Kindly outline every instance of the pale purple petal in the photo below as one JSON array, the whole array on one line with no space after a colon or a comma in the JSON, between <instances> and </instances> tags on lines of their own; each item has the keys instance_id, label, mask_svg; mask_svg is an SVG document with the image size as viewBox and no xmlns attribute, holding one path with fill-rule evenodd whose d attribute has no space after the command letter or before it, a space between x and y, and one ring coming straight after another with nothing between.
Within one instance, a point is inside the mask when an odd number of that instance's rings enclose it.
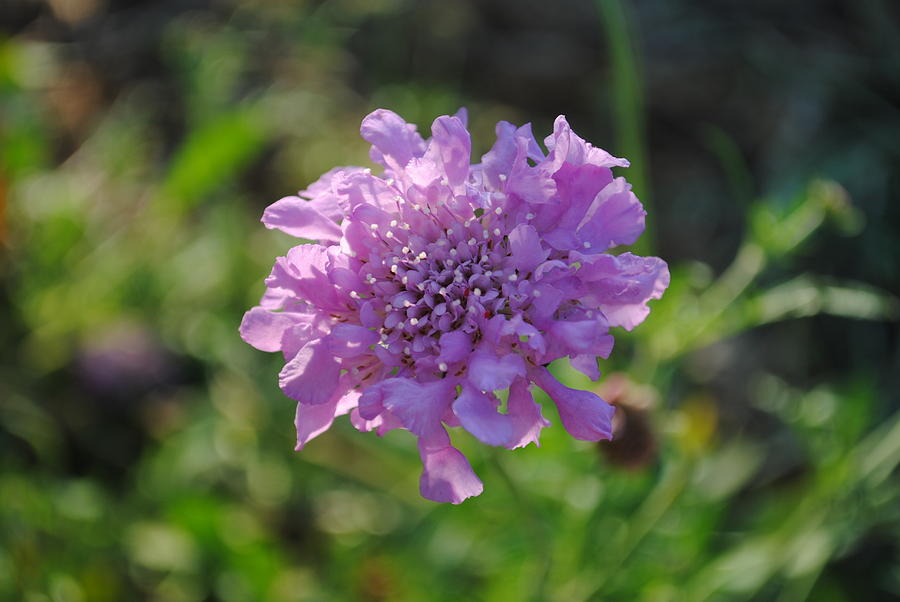
<instances>
[{"instance_id":1,"label":"pale purple petal","mask_svg":"<svg viewBox=\"0 0 900 602\"><path fill-rule=\"evenodd\" d=\"M493 352L483 349L479 349L472 354L469 361L468 381L483 391L492 391L506 388L514 381L517 376L524 376L526 372L524 361L520 355L512 353L499 357Z\"/></svg>"},{"instance_id":2,"label":"pale purple petal","mask_svg":"<svg viewBox=\"0 0 900 602\"><path fill-rule=\"evenodd\" d=\"M317 340L306 344L284 367L279 376L279 385L287 396L303 404L323 404L329 401L337 388L340 371L340 365L335 357L331 354L325 341Z\"/></svg>"},{"instance_id":3,"label":"pale purple petal","mask_svg":"<svg viewBox=\"0 0 900 602\"><path fill-rule=\"evenodd\" d=\"M255 307L245 313L240 328L240 333L243 340L254 347L262 351L273 352L281 350L281 340L285 330L294 326L298 321L297 314L271 312L261 307Z\"/></svg>"},{"instance_id":4,"label":"pale purple petal","mask_svg":"<svg viewBox=\"0 0 900 602\"><path fill-rule=\"evenodd\" d=\"M443 427L428 437L419 438L419 449L424 468L420 481L420 492L422 496L436 502L458 504L470 497L480 495L483 490L483 485L462 453L450 445L450 441Z\"/></svg>"},{"instance_id":5,"label":"pale purple petal","mask_svg":"<svg viewBox=\"0 0 900 602\"><path fill-rule=\"evenodd\" d=\"M562 385L546 368L538 367L529 372L535 383L549 395L556 405L564 427L576 440L595 441L612 438L612 418L616 409L592 392L573 389Z\"/></svg>"},{"instance_id":6,"label":"pale purple petal","mask_svg":"<svg viewBox=\"0 0 900 602\"><path fill-rule=\"evenodd\" d=\"M382 406L401 421L405 428L419 436L427 436L440 427L441 417L449 406L455 393L455 385L447 379L428 383L421 383L405 378L391 378L371 387L379 389L381 397L380 402ZM369 392L367 389L360 401L361 415L366 418L372 417L371 411L365 411L362 404L371 405L367 396Z\"/></svg>"},{"instance_id":7,"label":"pale purple petal","mask_svg":"<svg viewBox=\"0 0 900 602\"><path fill-rule=\"evenodd\" d=\"M484 393L470 386L464 385L458 398L453 402L452 409L464 428L485 444L498 446L507 444L512 435L512 425L510 417L497 411L499 400L492 394Z\"/></svg>"},{"instance_id":8,"label":"pale purple petal","mask_svg":"<svg viewBox=\"0 0 900 602\"><path fill-rule=\"evenodd\" d=\"M267 228L280 230L292 236L313 240L333 242L338 242L341 237L341 229L336 223L310 205L310 203L298 197L285 197L266 208L261 221Z\"/></svg>"},{"instance_id":9,"label":"pale purple petal","mask_svg":"<svg viewBox=\"0 0 900 602\"><path fill-rule=\"evenodd\" d=\"M569 360L572 367L587 376L593 381L599 380L601 374L599 369L596 355L583 354L572 357Z\"/></svg>"},{"instance_id":10,"label":"pale purple petal","mask_svg":"<svg viewBox=\"0 0 900 602\"><path fill-rule=\"evenodd\" d=\"M332 330L328 338L330 352L338 357L345 358L350 358L369 353L371 346L378 342L379 338L374 331L362 326L344 323L336 325Z\"/></svg>"},{"instance_id":11,"label":"pale purple petal","mask_svg":"<svg viewBox=\"0 0 900 602\"><path fill-rule=\"evenodd\" d=\"M646 303L652 299L659 299L669 284L670 277L666 263L655 257L640 257L627 253L618 256L598 255L585 258L579 273L586 289L586 301L600 308L612 326L621 326L630 330L643 321L649 311Z\"/></svg>"},{"instance_id":12,"label":"pale purple petal","mask_svg":"<svg viewBox=\"0 0 900 602\"><path fill-rule=\"evenodd\" d=\"M526 224L518 224L509 234L510 256L509 265L522 272L530 272L538 265L546 260L549 252L542 247L540 237L534 227Z\"/></svg>"},{"instance_id":13,"label":"pale purple petal","mask_svg":"<svg viewBox=\"0 0 900 602\"><path fill-rule=\"evenodd\" d=\"M510 388L507 406L509 418L512 422L512 432L506 445L511 449L525 446L532 442L540 446L539 437L540 431L544 428L550 426L550 422L543 418L540 406L534 401L527 382L523 379L516 379Z\"/></svg>"},{"instance_id":14,"label":"pale purple petal","mask_svg":"<svg viewBox=\"0 0 900 602\"><path fill-rule=\"evenodd\" d=\"M644 231L646 212L623 178L618 178L598 194L585 216L578 230L578 236L582 242L583 253L601 253L613 246L633 244Z\"/></svg>"},{"instance_id":15,"label":"pale purple petal","mask_svg":"<svg viewBox=\"0 0 900 602\"><path fill-rule=\"evenodd\" d=\"M458 330L454 330L441 335L439 341L440 351L439 360L445 362L450 363L462 360L470 354L472 347L472 341L470 336L464 332Z\"/></svg>"},{"instance_id":16,"label":"pale purple petal","mask_svg":"<svg viewBox=\"0 0 900 602\"><path fill-rule=\"evenodd\" d=\"M363 119L361 127L361 137L373 145L370 154L372 160L394 170L401 170L414 158L423 155L425 148L425 143L416 130L415 126L406 122L398 115L390 110L378 109Z\"/></svg>"}]
</instances>

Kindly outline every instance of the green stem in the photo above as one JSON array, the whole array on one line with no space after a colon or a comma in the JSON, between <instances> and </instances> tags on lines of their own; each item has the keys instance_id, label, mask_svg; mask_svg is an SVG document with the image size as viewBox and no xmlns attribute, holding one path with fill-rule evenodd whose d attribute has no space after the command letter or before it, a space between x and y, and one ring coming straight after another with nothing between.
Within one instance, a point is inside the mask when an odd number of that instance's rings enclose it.
<instances>
[{"instance_id":1,"label":"green stem","mask_svg":"<svg viewBox=\"0 0 900 602\"><path fill-rule=\"evenodd\" d=\"M646 151L643 92L638 57L632 37L634 33L622 4L619 0L596 0L602 27L607 40L611 63L611 79L614 120L617 143L616 152L624 155L631 163L628 172L628 180L645 207L651 215L651 193L648 178L648 159ZM654 244L653 230L648 223L644 236L631 249L640 254L651 254Z\"/></svg>"}]
</instances>

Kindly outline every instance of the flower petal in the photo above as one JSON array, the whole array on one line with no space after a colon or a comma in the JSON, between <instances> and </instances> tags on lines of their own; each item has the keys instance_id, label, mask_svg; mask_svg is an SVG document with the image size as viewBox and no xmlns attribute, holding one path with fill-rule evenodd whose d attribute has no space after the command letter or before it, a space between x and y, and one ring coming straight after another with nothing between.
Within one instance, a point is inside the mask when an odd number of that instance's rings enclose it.
<instances>
[{"instance_id":1,"label":"flower petal","mask_svg":"<svg viewBox=\"0 0 900 602\"><path fill-rule=\"evenodd\" d=\"M292 236L313 240L321 241L338 242L341 237L341 229L336 223L310 205L309 202L297 197L293 196L283 198L267 207L261 220L268 229L278 229Z\"/></svg>"},{"instance_id":2,"label":"flower petal","mask_svg":"<svg viewBox=\"0 0 900 602\"><path fill-rule=\"evenodd\" d=\"M525 446L532 442L540 446L539 437L540 431L552 423L543 418L540 405L535 402L525 379L515 379L510 388L507 406L508 410L508 415L512 423L512 432L507 443L508 448L513 449Z\"/></svg>"},{"instance_id":3,"label":"flower petal","mask_svg":"<svg viewBox=\"0 0 900 602\"><path fill-rule=\"evenodd\" d=\"M512 435L512 425L509 416L497 412L497 406L499 402L493 394L487 394L477 390L470 386L464 385L458 398L454 401L452 406L454 414L458 417L460 422L465 429L485 444L498 446L506 445Z\"/></svg>"},{"instance_id":4,"label":"flower petal","mask_svg":"<svg viewBox=\"0 0 900 602\"><path fill-rule=\"evenodd\" d=\"M439 360L450 363L462 360L468 356L472 347L472 341L470 336L464 332L457 330L452 330L441 335L439 340L440 352Z\"/></svg>"},{"instance_id":5,"label":"flower petal","mask_svg":"<svg viewBox=\"0 0 900 602\"><path fill-rule=\"evenodd\" d=\"M563 385L545 368L541 367L532 370L530 374L535 383L549 395L556 405L563 425L574 438L587 441L595 441L612 438L612 420L615 410L613 406L607 403L594 393L570 388Z\"/></svg>"},{"instance_id":6,"label":"flower petal","mask_svg":"<svg viewBox=\"0 0 900 602\"><path fill-rule=\"evenodd\" d=\"M329 342L329 350L338 357L345 358L357 357L371 352L370 346L378 342L379 338L377 333L367 328L357 325L342 323L333 327L330 334L327 338Z\"/></svg>"},{"instance_id":7,"label":"flower petal","mask_svg":"<svg viewBox=\"0 0 900 602\"><path fill-rule=\"evenodd\" d=\"M637 198L631 191L631 186L622 178L617 178L612 183L599 193L578 228L578 236L583 243L587 242L589 246L580 245L594 253L600 253L615 245L629 245L634 243L644 231L646 212Z\"/></svg>"},{"instance_id":8,"label":"flower petal","mask_svg":"<svg viewBox=\"0 0 900 602\"><path fill-rule=\"evenodd\" d=\"M409 124L394 112L384 109L378 109L364 118L361 125L361 137L373 145L370 154L372 160L394 171L402 170L413 158L421 156L425 149L425 142L417 132L415 125Z\"/></svg>"},{"instance_id":9,"label":"flower petal","mask_svg":"<svg viewBox=\"0 0 900 602\"><path fill-rule=\"evenodd\" d=\"M524 273L530 272L547 258L549 251L542 248L540 236L535 228L526 224L518 224L509 234L509 244L510 252L509 265Z\"/></svg>"},{"instance_id":10,"label":"flower petal","mask_svg":"<svg viewBox=\"0 0 900 602\"><path fill-rule=\"evenodd\" d=\"M457 117L442 116L435 119L432 125L432 137L429 141L425 158L433 161L444 175L449 185L456 191L463 190L468 177L470 162L471 140L464 123Z\"/></svg>"},{"instance_id":11,"label":"flower petal","mask_svg":"<svg viewBox=\"0 0 900 602\"><path fill-rule=\"evenodd\" d=\"M524 376L526 372L524 360L519 354L512 353L499 357L492 352L484 349L480 349L471 355L469 362L468 380L482 391L489 391L504 389L510 385L517 376Z\"/></svg>"},{"instance_id":12,"label":"flower petal","mask_svg":"<svg viewBox=\"0 0 900 602\"><path fill-rule=\"evenodd\" d=\"M587 376L593 381L597 381L600 377L600 373L596 355L582 354L569 358L570 365L577 370Z\"/></svg>"},{"instance_id":13,"label":"flower petal","mask_svg":"<svg viewBox=\"0 0 900 602\"><path fill-rule=\"evenodd\" d=\"M322 404L329 401L337 388L340 372L340 363L329 350L326 341L319 339L305 345L284 367L279 376L279 385L285 394L298 402L308 404Z\"/></svg>"},{"instance_id":14,"label":"flower petal","mask_svg":"<svg viewBox=\"0 0 900 602\"><path fill-rule=\"evenodd\" d=\"M584 256L578 253L573 253L573 258L582 261L582 265L577 274L586 286L586 293L584 301L601 309L611 326L622 326L630 331L650 313L646 303L651 299L659 299L669 284L670 276L666 263L657 257L640 257L627 252L617 256L603 255Z\"/></svg>"},{"instance_id":15,"label":"flower petal","mask_svg":"<svg viewBox=\"0 0 900 602\"><path fill-rule=\"evenodd\" d=\"M379 382L367 388L360 399L360 415L367 420L373 419L380 414L380 408L387 410L401 422L403 426L418 436L428 436L440 427L441 417L449 406L455 393L455 384L448 379L427 383L420 383L408 378L395 377Z\"/></svg>"},{"instance_id":16,"label":"flower petal","mask_svg":"<svg viewBox=\"0 0 900 602\"><path fill-rule=\"evenodd\" d=\"M245 342L262 351L273 352L281 350L281 340L285 331L298 323L299 314L283 313L275 313L257 306L245 313L240 328L240 335Z\"/></svg>"},{"instance_id":17,"label":"flower petal","mask_svg":"<svg viewBox=\"0 0 900 602\"><path fill-rule=\"evenodd\" d=\"M445 430L441 427L430 436L419 438L419 449L424 468L420 481L420 492L422 496L436 502L458 504L470 497L481 495L484 486L472 469L468 461L460 451L450 445L450 441Z\"/></svg>"}]
</instances>

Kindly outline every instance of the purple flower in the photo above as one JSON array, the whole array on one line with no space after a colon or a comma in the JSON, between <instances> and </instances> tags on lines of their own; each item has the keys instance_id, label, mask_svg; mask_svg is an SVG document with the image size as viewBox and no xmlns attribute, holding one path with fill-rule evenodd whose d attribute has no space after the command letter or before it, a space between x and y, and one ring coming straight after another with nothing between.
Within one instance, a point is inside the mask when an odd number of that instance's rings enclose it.
<instances>
[{"instance_id":1,"label":"purple flower","mask_svg":"<svg viewBox=\"0 0 900 602\"><path fill-rule=\"evenodd\" d=\"M633 328L648 315L647 301L660 298L670 280L666 264L660 258L607 253L614 246L632 244L643 231L645 212L624 178L615 178L610 168L629 165L579 138L560 115L542 151L529 128L499 122L495 146L476 164L470 164L471 145L464 111L435 119L427 142L394 112L378 109L362 121L361 136L372 144L370 158L384 168L381 176L359 167L334 168L296 197L286 197L265 209L263 224L319 244L301 244L276 260L260 305L246 312L240 329L243 339L260 350L283 352L286 362L278 380L284 393L297 401L297 450L329 428L336 416L348 414L355 428L380 434L401 427L416 435L424 468L419 487L424 498L457 504L484 488L465 457L452 446L446 428L461 426L484 443L512 449L539 442L540 431L549 424L531 395L532 384L544 390L556 405L564 427L574 438L590 441L610 438L613 407L591 392L571 389L559 383L545 367L554 360L567 356L574 367L596 380L599 376L597 357L609 357L613 344L610 327ZM496 392L508 389L505 409Z\"/></svg>"}]
</instances>

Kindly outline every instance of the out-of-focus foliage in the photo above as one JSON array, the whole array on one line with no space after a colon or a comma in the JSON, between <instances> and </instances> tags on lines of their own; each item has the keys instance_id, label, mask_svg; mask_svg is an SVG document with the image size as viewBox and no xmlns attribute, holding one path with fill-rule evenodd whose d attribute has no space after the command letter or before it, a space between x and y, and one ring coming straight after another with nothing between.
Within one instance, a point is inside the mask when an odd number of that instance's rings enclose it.
<instances>
[{"instance_id":1,"label":"out-of-focus foliage","mask_svg":"<svg viewBox=\"0 0 900 602\"><path fill-rule=\"evenodd\" d=\"M897 344L898 237L900 40L897 8L889 2L733 3L727 8L684 2L508 2L372 1L179 3L15 0L0 9L0 599L36 601L199 600L777 600L876 601L900 596L900 356ZM304 186L333 165L365 164L367 149L357 135L359 118L376 106L390 107L419 124L468 105L478 152L488 150L495 120L532 121L544 133L557 113L567 113L577 130L617 154L646 158L638 175L653 227L643 247L671 261L673 284L642 327L623 336L598 388L621 408L617 441L599 447L569 439L546 402L554 427L544 432L542 447L497 453L455 434L487 486L483 495L457 507L431 504L417 496L419 462L412 438L395 431L380 440L341 423L299 453L293 453L293 405L276 387L279 360L248 348L236 335L241 313L258 299L270 263L294 241L257 223L263 206ZM556 367L574 386L596 386L562 366Z\"/></svg>"}]
</instances>

